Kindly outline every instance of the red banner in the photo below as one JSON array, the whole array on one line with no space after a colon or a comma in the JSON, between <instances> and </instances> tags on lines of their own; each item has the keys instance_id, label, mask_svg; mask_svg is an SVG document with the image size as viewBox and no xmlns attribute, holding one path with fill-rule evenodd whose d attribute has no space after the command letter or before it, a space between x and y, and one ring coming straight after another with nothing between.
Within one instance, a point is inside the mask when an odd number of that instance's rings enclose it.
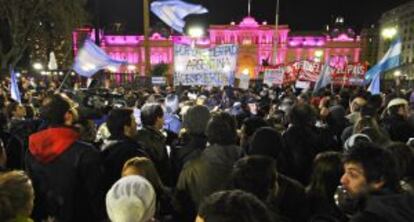
<instances>
[{"instance_id":1,"label":"red banner","mask_svg":"<svg viewBox=\"0 0 414 222\"><path fill-rule=\"evenodd\" d=\"M283 85L291 84L296 81L311 82L316 82L322 69L324 64L307 60L295 62L289 64L276 66L261 67L257 70L261 72L266 72L266 70L282 69L284 70ZM350 63L339 67L331 67L332 73L331 72L333 85L348 86L353 86L360 85L363 83L365 75L367 68L366 64L360 63Z\"/></svg>"},{"instance_id":2,"label":"red banner","mask_svg":"<svg viewBox=\"0 0 414 222\"><path fill-rule=\"evenodd\" d=\"M353 86L362 85L364 81L365 75L367 68L366 64L358 63L350 63L341 68L336 68L332 74L332 81L334 85L349 86Z\"/></svg>"}]
</instances>

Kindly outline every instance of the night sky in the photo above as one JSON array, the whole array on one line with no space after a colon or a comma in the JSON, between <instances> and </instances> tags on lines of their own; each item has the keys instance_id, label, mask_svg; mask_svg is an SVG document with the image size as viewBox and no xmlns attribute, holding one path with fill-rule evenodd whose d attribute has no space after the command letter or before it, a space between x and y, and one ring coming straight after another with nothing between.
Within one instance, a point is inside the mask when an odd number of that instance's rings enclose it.
<instances>
[{"instance_id":1,"label":"night sky","mask_svg":"<svg viewBox=\"0 0 414 222\"><path fill-rule=\"evenodd\" d=\"M325 25L332 23L335 17L339 15L343 16L347 25L354 28L358 31L362 27L376 22L382 13L410 0L280 0L280 24L288 24L292 31L316 31L324 29ZM108 28L112 22L120 22L124 24L124 33L142 33L142 0L94 0L99 2L100 25ZM209 13L201 16L189 16L187 19L188 24L198 24L206 27L211 24L227 24L233 21L240 22L242 18L247 15L247 4L248 0L184 0L190 2L201 4L209 9ZM260 22L265 20L269 23L274 24L276 0L252 0L252 15ZM152 26L161 22L152 14L151 19Z\"/></svg>"}]
</instances>

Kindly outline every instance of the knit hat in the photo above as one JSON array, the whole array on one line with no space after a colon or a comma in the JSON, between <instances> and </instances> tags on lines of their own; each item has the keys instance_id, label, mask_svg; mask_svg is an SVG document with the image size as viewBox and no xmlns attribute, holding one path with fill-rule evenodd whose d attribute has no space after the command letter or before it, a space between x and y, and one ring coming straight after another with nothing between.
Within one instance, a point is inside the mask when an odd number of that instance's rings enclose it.
<instances>
[{"instance_id":1,"label":"knit hat","mask_svg":"<svg viewBox=\"0 0 414 222\"><path fill-rule=\"evenodd\" d=\"M208 122L210 118L210 113L207 107L202 105L197 105L188 109L186 113L183 117L183 127L191 134L205 134L205 130Z\"/></svg>"},{"instance_id":2,"label":"knit hat","mask_svg":"<svg viewBox=\"0 0 414 222\"><path fill-rule=\"evenodd\" d=\"M397 98L393 99L388 103L387 108L388 109L394 106L404 105L408 105L408 101L402 98Z\"/></svg>"},{"instance_id":3,"label":"knit hat","mask_svg":"<svg viewBox=\"0 0 414 222\"><path fill-rule=\"evenodd\" d=\"M347 151L357 144L357 143L362 142L372 142L371 138L365 134L357 133L355 134L354 134L347 139L344 144L344 150Z\"/></svg>"},{"instance_id":4,"label":"knit hat","mask_svg":"<svg viewBox=\"0 0 414 222\"><path fill-rule=\"evenodd\" d=\"M151 184L143 177L133 175L135 176L130 176L124 177L117 181L108 192L106 196L106 209L109 217L112 222L128 222L132 221L137 222L146 222L153 218L156 208L156 194Z\"/></svg>"}]
</instances>

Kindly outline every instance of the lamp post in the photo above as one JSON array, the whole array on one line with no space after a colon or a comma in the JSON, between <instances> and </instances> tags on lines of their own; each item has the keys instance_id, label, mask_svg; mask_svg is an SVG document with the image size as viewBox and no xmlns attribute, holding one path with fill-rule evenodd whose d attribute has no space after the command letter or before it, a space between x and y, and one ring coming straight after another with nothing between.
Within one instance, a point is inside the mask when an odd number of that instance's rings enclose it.
<instances>
[{"instance_id":1,"label":"lamp post","mask_svg":"<svg viewBox=\"0 0 414 222\"><path fill-rule=\"evenodd\" d=\"M150 23L149 4L149 0L143 0L143 4L144 24L144 36L145 64L145 75L149 75L150 71L151 71L150 54L149 32L150 27Z\"/></svg>"},{"instance_id":2,"label":"lamp post","mask_svg":"<svg viewBox=\"0 0 414 222\"><path fill-rule=\"evenodd\" d=\"M275 32L274 41L273 58L273 64L276 65L277 65L278 59L277 60L278 50L278 35L279 17L279 0L277 0L276 3L276 7L275 24Z\"/></svg>"}]
</instances>

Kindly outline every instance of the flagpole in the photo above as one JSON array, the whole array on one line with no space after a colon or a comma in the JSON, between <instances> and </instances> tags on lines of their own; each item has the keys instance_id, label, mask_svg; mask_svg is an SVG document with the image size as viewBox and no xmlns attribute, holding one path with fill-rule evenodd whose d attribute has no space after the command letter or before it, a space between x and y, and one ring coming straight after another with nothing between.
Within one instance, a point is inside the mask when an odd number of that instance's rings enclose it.
<instances>
[{"instance_id":1,"label":"flagpole","mask_svg":"<svg viewBox=\"0 0 414 222\"><path fill-rule=\"evenodd\" d=\"M276 65L277 65L278 60L277 59L278 52L277 54L278 48L278 35L279 17L279 0L277 0L276 5L275 25L275 34L274 39L273 60L273 64Z\"/></svg>"},{"instance_id":2,"label":"flagpole","mask_svg":"<svg viewBox=\"0 0 414 222\"><path fill-rule=\"evenodd\" d=\"M68 78L70 74L70 73L72 70L73 69L69 69L66 73L63 80L62 81L58 89L57 88L57 92L60 92L64 84Z\"/></svg>"},{"instance_id":3,"label":"flagpole","mask_svg":"<svg viewBox=\"0 0 414 222\"><path fill-rule=\"evenodd\" d=\"M144 37L145 59L145 75L148 76L149 76L151 68L150 61L150 50L149 35L150 23L149 4L149 0L143 0L143 4L144 24Z\"/></svg>"}]
</instances>

